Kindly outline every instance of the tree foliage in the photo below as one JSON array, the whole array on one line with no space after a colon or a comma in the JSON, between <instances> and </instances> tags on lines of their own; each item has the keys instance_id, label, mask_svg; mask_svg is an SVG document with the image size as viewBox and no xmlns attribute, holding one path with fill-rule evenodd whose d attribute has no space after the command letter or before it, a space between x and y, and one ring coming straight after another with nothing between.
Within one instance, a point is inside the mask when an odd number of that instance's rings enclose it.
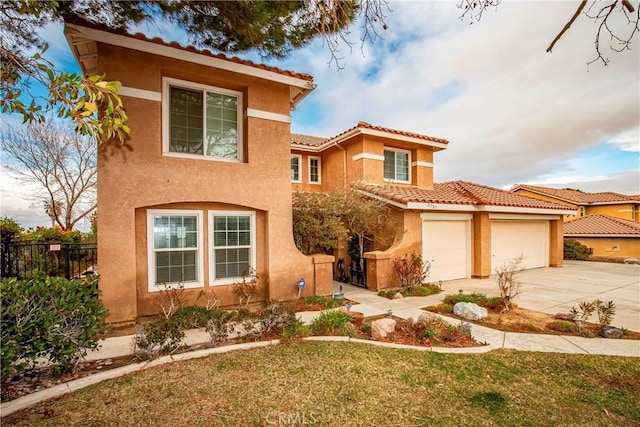
<instances>
[{"instance_id":1,"label":"tree foliage","mask_svg":"<svg viewBox=\"0 0 640 427\"><path fill-rule=\"evenodd\" d=\"M80 135L69 128L51 123L41 123L19 128L10 128L0 134L0 144L5 158L2 165L25 182L36 184L38 191L30 195L33 199L42 201L46 212L52 220L52 225L71 230L83 219L93 213L96 207L96 181L97 177L96 160L97 145L94 139Z\"/></svg>"},{"instance_id":2,"label":"tree foliage","mask_svg":"<svg viewBox=\"0 0 640 427\"><path fill-rule=\"evenodd\" d=\"M356 243L356 258L360 261L359 269L363 268L363 255L367 245L387 246L392 242L395 236L395 223L391 214L391 208L386 203L364 196L353 189L345 194L340 192L326 193L305 193L299 192L294 194L293 222L294 240L299 250L306 254L321 252L327 252L336 247L339 239L348 238Z\"/></svg>"}]
</instances>

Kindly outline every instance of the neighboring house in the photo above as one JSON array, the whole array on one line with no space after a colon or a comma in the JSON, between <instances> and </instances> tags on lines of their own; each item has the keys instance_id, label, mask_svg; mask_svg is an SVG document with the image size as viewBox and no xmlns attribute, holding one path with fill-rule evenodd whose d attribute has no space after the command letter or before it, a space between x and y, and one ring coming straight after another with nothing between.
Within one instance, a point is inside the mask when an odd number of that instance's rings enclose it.
<instances>
[{"instance_id":1,"label":"neighboring house","mask_svg":"<svg viewBox=\"0 0 640 427\"><path fill-rule=\"evenodd\" d=\"M98 245L102 296L112 323L130 322L138 317L158 313L158 294L165 285L184 285L186 297L192 301L214 291L223 306L238 304L231 285L245 272L254 268L260 279L254 301L295 299L298 280L303 277L307 284L302 295L331 295L334 257L326 255L304 256L294 245L292 231L292 189L310 191L344 190L355 184L361 193L390 203L398 220L398 232L390 249L366 253L369 288L376 289L393 284L392 258L416 251L432 263L431 281L488 276L501 264L523 254L526 268L563 265L562 216L572 208L462 181L433 185L434 153L447 148L448 140L361 123L330 139L290 134L290 111L316 87L311 76L212 53L86 23L66 24L65 34L84 75L99 74L122 83L120 93L129 118L130 140L122 146L112 141L101 144L98 161Z\"/></svg>"},{"instance_id":2,"label":"neighboring house","mask_svg":"<svg viewBox=\"0 0 640 427\"><path fill-rule=\"evenodd\" d=\"M520 184L513 187L511 191L518 194L565 205L573 208L575 212L564 216L564 221L570 221L590 215L597 214L607 215L631 221L640 222L640 196L628 195L612 192L587 193L579 190L569 189L558 189L552 188Z\"/></svg>"},{"instance_id":3,"label":"neighboring house","mask_svg":"<svg viewBox=\"0 0 640 427\"><path fill-rule=\"evenodd\" d=\"M291 173L293 189L303 191L329 191L335 189L346 189L352 185L361 193L385 201L394 207L399 224L395 242L386 250L367 253L367 286L371 289L385 288L394 283L392 259L415 251L431 262L430 280L435 281L474 277L485 278L494 272L496 268L523 254L525 268L560 267L563 261L562 216L573 210L569 207L526 197L494 188L461 181L438 184L433 183L434 153L447 148L448 141L444 139L376 126L361 121L357 126L332 138L322 138L292 133L291 152ZM335 256L346 257L345 251L341 250Z\"/></svg>"},{"instance_id":4,"label":"neighboring house","mask_svg":"<svg viewBox=\"0 0 640 427\"><path fill-rule=\"evenodd\" d=\"M108 319L112 323L129 322L140 316L158 313L159 283L183 284L188 298L194 300L204 292L214 291L224 305L238 304L230 285L250 268L255 269L260 279L255 301L292 299L296 297L298 280L303 277L307 284L302 295L331 295L333 257L325 255L305 256L294 246L292 234L291 186L289 172L290 142L290 112L315 86L311 76L178 45L83 23L65 25L65 34L84 75L99 74L122 83L120 93L129 118L130 139L124 146L113 142L101 144L98 161L98 244L102 297L110 311Z\"/></svg>"},{"instance_id":5,"label":"neighboring house","mask_svg":"<svg viewBox=\"0 0 640 427\"><path fill-rule=\"evenodd\" d=\"M564 239L573 239L590 248L592 259L598 259L618 261L622 261L626 258L640 258L640 223L607 215L593 214L564 224Z\"/></svg>"}]
</instances>

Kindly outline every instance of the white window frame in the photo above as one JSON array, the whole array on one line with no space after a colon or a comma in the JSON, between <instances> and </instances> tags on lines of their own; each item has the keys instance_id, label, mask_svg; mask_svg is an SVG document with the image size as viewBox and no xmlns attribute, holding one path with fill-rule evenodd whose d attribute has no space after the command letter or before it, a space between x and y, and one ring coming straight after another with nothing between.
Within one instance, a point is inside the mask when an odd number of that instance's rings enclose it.
<instances>
[{"instance_id":1,"label":"white window frame","mask_svg":"<svg viewBox=\"0 0 640 427\"><path fill-rule=\"evenodd\" d=\"M197 217L198 234L197 241L198 246L196 250L197 274L197 281L180 283L178 282L166 283L166 288L177 288L181 284L185 289L194 288L199 288L204 286L204 260L203 253L204 249L203 228L203 211L199 210L184 210L162 209L156 210L147 210L147 257L148 263L147 267L148 281L148 292L157 292L165 289L165 287L156 283L156 267L155 256L156 250L154 247L154 217L157 215L172 215L193 216Z\"/></svg>"},{"instance_id":2,"label":"white window frame","mask_svg":"<svg viewBox=\"0 0 640 427\"><path fill-rule=\"evenodd\" d=\"M298 160L298 169L297 174L298 178L296 181L292 176L291 181L293 183L301 183L302 181L302 156L297 154L292 154L290 158L290 159L297 158Z\"/></svg>"},{"instance_id":3,"label":"white window frame","mask_svg":"<svg viewBox=\"0 0 640 427\"><path fill-rule=\"evenodd\" d=\"M412 168L412 164L411 151L402 149L388 147L384 147L383 154L383 182L396 183L411 184ZM394 164L395 174L395 179L385 178L384 175L384 153L385 151L404 153L408 155L408 180L403 180L397 179L397 169L395 164ZM394 153L394 163L395 163L396 159Z\"/></svg>"},{"instance_id":4,"label":"white window frame","mask_svg":"<svg viewBox=\"0 0 640 427\"><path fill-rule=\"evenodd\" d=\"M209 243L208 255L209 257L209 286L220 286L232 284L237 281L241 280L241 277L233 277L215 280L215 249L219 247L214 246L214 216L250 216L250 228L251 234L249 256L249 266L256 270L256 226L255 211L245 211L241 210L237 211L229 210L217 210L208 212L209 231L208 229ZM231 246L226 246L223 248L234 248Z\"/></svg>"},{"instance_id":5,"label":"white window frame","mask_svg":"<svg viewBox=\"0 0 640 427\"><path fill-rule=\"evenodd\" d=\"M308 159L308 182L311 184L321 184L321 157L313 156L309 156ZM317 166L318 174L317 181L313 181L312 178L312 165L311 167L312 160L317 160Z\"/></svg>"},{"instance_id":6,"label":"white window frame","mask_svg":"<svg viewBox=\"0 0 640 427\"><path fill-rule=\"evenodd\" d=\"M243 162L244 157L243 130L243 117L244 105L242 92L172 78L164 77L163 80L162 105L162 152L163 156L213 161L222 161L226 162L239 163ZM209 156L205 155L174 152L170 151L170 87L174 87L189 90L207 91L213 93L217 93L230 96L235 96L237 99L237 158L232 158ZM206 122L203 127L203 142L204 144L206 134ZM206 121L206 113L203 115L205 123ZM203 106L206 110L206 101Z\"/></svg>"}]
</instances>

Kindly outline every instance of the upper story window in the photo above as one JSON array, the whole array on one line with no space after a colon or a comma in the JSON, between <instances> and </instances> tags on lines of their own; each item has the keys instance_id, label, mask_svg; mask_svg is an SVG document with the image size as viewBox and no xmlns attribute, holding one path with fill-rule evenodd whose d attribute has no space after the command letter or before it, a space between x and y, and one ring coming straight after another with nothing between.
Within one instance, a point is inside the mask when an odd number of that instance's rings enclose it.
<instances>
[{"instance_id":1,"label":"upper story window","mask_svg":"<svg viewBox=\"0 0 640 427\"><path fill-rule=\"evenodd\" d=\"M300 183L301 181L301 156L299 155L291 155L291 181L295 183Z\"/></svg>"},{"instance_id":2,"label":"upper story window","mask_svg":"<svg viewBox=\"0 0 640 427\"><path fill-rule=\"evenodd\" d=\"M580 217L584 217L585 215L585 208L582 206L580 206L579 209L579 215Z\"/></svg>"},{"instance_id":3,"label":"upper story window","mask_svg":"<svg viewBox=\"0 0 640 427\"><path fill-rule=\"evenodd\" d=\"M410 152L405 150L393 149L384 148L384 177L385 181L406 183L410 183Z\"/></svg>"},{"instance_id":4,"label":"upper story window","mask_svg":"<svg viewBox=\"0 0 640 427\"><path fill-rule=\"evenodd\" d=\"M318 157L309 157L309 183L320 184L321 180L321 159Z\"/></svg>"},{"instance_id":5,"label":"upper story window","mask_svg":"<svg viewBox=\"0 0 640 427\"><path fill-rule=\"evenodd\" d=\"M213 87L169 78L165 78L163 92L163 154L172 156L231 161L242 161L242 92Z\"/></svg>"}]
</instances>

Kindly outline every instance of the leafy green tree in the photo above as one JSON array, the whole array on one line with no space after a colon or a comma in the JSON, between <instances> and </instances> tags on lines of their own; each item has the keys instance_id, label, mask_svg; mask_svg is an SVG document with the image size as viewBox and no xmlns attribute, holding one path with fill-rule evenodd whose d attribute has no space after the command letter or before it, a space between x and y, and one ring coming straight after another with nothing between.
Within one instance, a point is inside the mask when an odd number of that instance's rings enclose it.
<instances>
[{"instance_id":1,"label":"leafy green tree","mask_svg":"<svg viewBox=\"0 0 640 427\"><path fill-rule=\"evenodd\" d=\"M127 124L127 117L118 93L119 82L104 80L104 76L81 76L56 70L54 64L43 57L49 46L38 34L38 30L51 23L82 21L105 26L112 29L126 29L130 25L161 20L182 27L195 45L225 52L241 52L255 49L264 57L284 58L293 50L301 47L317 36L324 37L336 63L341 59L337 56L339 40L347 41L348 27L359 16L364 16L364 37L375 37L379 28L385 28L386 0L343 0L266 1L262 0L240 1L209 1L139 0L129 1L73 0L59 2L55 0L3 0L0 4L0 112L21 114L25 122L43 122L50 112L73 121L79 132L101 137L100 141L115 138L123 142L130 130ZM35 82L44 86L48 94L39 98L32 89Z\"/></svg>"},{"instance_id":2,"label":"leafy green tree","mask_svg":"<svg viewBox=\"0 0 640 427\"><path fill-rule=\"evenodd\" d=\"M12 218L4 216L0 220L0 234L2 241L7 243L12 241L19 237L23 233L24 229L17 221Z\"/></svg>"}]
</instances>

